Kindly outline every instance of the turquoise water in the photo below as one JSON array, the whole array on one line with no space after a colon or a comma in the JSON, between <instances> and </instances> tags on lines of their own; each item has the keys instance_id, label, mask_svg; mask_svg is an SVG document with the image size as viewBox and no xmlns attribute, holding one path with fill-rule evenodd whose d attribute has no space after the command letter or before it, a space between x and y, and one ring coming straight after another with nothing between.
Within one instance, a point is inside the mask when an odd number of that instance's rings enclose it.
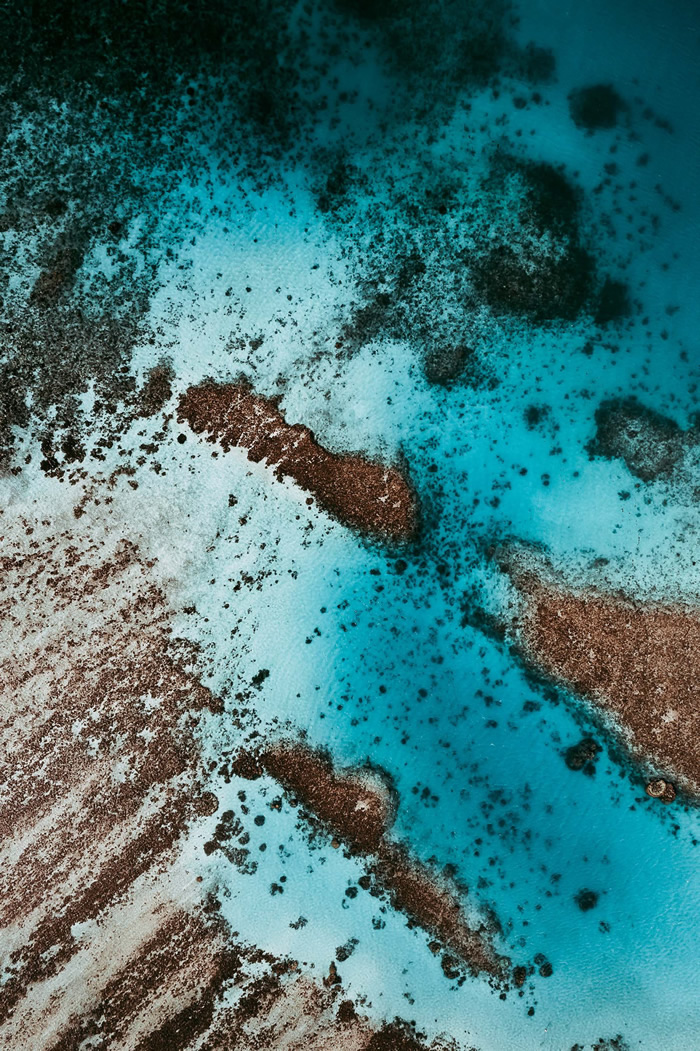
<instances>
[{"instance_id":1,"label":"turquoise water","mask_svg":"<svg viewBox=\"0 0 700 1051\"><path fill-rule=\"evenodd\" d=\"M642 1051L693 1051L700 1046L698 811L682 804L661 811L577 698L534 683L516 654L480 626L479 611L507 618L513 594L488 555L489 546L509 539L539 545L570 578L620 588L637 597L699 597L695 555L700 512L688 479L640 483L619 459L591 459L587 450L601 401L630 395L687 428L698 407L700 308L697 231L700 220L700 16L691 3L670 9L658 0L571 5L525 0L501 18L509 43L484 78L457 78L449 14L396 31L390 3L386 20L367 17L366 5L338 4L343 45L324 53L321 18L307 47L325 63L322 76L300 85L310 111L257 167L228 126L235 100L226 97L187 125L181 141L167 121L162 133L177 143L175 168L135 167L128 243L154 266L145 319L155 339L136 342L129 367L140 377L163 356L172 363L176 393L209 376L227 382L244 374L264 396L281 395L286 420L304 422L328 448L402 460L421 501L420 540L401 550L370 544L306 503L306 496L236 450L225 456L172 420L164 472L138 470L139 488L113 510L125 531L135 522L171 605L178 613L177 632L197 642L207 683L225 698L225 716L211 716L203 743L221 808L235 810L250 836L248 861L239 868L201 850L218 818L191 834L190 869L215 881L233 930L270 951L289 954L325 976L337 947L356 939L353 953L339 968L345 987L375 1018L408 1017L431 1036L442 1033L480 1051L558 1051L618 1036ZM395 832L422 858L454 865L474 901L492 908L503 928L501 944L517 964L543 953L554 969L503 1000L480 978L450 982L422 932L363 891L349 898L363 867L321 840L310 843L293 807L269 808L280 788L224 776L220 763L240 742L234 708L264 730L301 730L343 764L377 762L394 777L400 800ZM501 313L470 291L464 273L499 238L508 240L523 186L490 181L499 155L560 166L580 194L577 224L599 274L626 282L631 312L617 324L596 325L588 308L554 319ZM615 127L588 132L572 122L568 93L595 84L613 84L624 104ZM468 342L471 363L447 385L431 382L426 355ZM563 752L590 732L604 745L593 778L567 769ZM516 53L531 41L552 51L555 73L527 81ZM286 26L295 43L271 61L293 66L298 9L272 9L270 34ZM17 508L41 477L36 461L7 491ZM401 265L414 252L426 263L423 284L401 283ZM144 443L161 421L137 422L130 436ZM584 913L574 899L585 888L599 895L595 907ZM56 484L49 490L54 506L70 508L70 497ZM98 274L112 265L96 251L88 262ZM250 684L261 668L270 672L258 689Z\"/></svg>"},{"instance_id":2,"label":"turquoise water","mask_svg":"<svg viewBox=\"0 0 700 1051\"><path fill-rule=\"evenodd\" d=\"M379 1013L409 1016L430 1033L444 1031L485 1051L581 1046L620 1034L631 1048L693 1051L699 1030L697 812L680 807L662 813L604 749L594 779L566 769L562 753L591 726L579 701L535 689L507 648L463 622L466 596L497 613L509 595L483 553L488 543L509 537L544 545L559 566L640 595L698 593L692 558L698 521L697 503L682 486L639 485L620 461L591 461L585 448L594 431L594 411L603 398L631 394L685 426L696 406L698 316L696 231L700 150L696 118L699 20L691 8L667 14L659 4L562 6L521 4L518 36L554 49L558 80L541 88L547 106L513 109L518 83L472 93L470 114L428 118L437 141L414 152L405 140L421 135L420 120L353 144L349 159L376 180L366 201L360 188L343 224L321 219L302 173L290 173L291 208L265 193L251 205L233 241L207 226L192 253L195 286L204 289L215 269L243 267L254 290L244 304L246 331L268 333L252 370L258 389L271 393L282 375L286 416L305 421L328 446L403 455L424 507L425 531L418 547L391 554L357 540L322 516L303 511L294 492L268 488L263 471L235 455L206 468L211 486L237 492L275 548L270 557L220 536L209 559L222 583L197 589L200 568L182 590L218 628L201 627L217 682L231 681L225 575L236 574L241 550L272 573L247 600L234 644L236 675L263 667L271 672L255 701L262 720L304 728L313 744L328 745L340 762L377 761L395 776L401 802L396 831L423 857L453 863L477 900L494 907L515 962L544 952L555 973L503 1002L476 978L453 987L428 951L425 937L386 911L377 930L378 905L364 894L348 903L343 889L357 880L357 866L321 844L310 851L288 808L266 820L281 850L262 853L255 877L222 874L236 928L322 968L330 950L354 936L359 945L340 970L351 994L368 997ZM463 198L476 208L482 156L505 134L527 157L564 164L586 193L585 212L604 266L628 282L636 308L629 323L600 332L587 320L538 324L477 314L470 319L485 379L444 388L426 383L415 332L378 334L346 356L325 350L342 326L366 244L390 223L409 224L395 181L412 193L425 186L425 166L459 167ZM566 99L571 88L610 81L630 104L627 127L587 134L572 125ZM187 321L182 365L198 378L203 352L223 377L248 364L244 351L214 352L217 320L200 318L209 343ZM260 916L260 887L286 873L285 895L269 898ZM595 909L582 913L573 898L584 887L600 895ZM660 214L658 234L638 235L644 210ZM281 323L271 317L276 288L292 300ZM233 531L231 514L210 510L210 530ZM550 407L540 425L529 427L523 411L529 405ZM673 124L673 133L641 115L647 104ZM595 192L612 157L618 169L612 185ZM680 212L662 203L656 186L681 205ZM238 790L252 787L234 780L229 790L234 806ZM300 914L310 922L297 931L288 926ZM466 145L475 159L463 166Z\"/></svg>"}]
</instances>

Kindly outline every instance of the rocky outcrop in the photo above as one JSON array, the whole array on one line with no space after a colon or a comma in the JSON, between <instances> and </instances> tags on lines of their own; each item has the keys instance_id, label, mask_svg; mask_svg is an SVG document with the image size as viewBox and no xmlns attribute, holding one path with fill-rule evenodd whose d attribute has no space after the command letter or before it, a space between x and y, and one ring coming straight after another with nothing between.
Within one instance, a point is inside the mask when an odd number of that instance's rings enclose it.
<instances>
[{"instance_id":1,"label":"rocky outcrop","mask_svg":"<svg viewBox=\"0 0 700 1051\"><path fill-rule=\"evenodd\" d=\"M273 468L277 479L291 478L304 490L313 494L319 506L341 522L370 537L395 541L407 540L416 532L418 518L416 498L410 484L398 468L371 461L358 454L334 453L322 446L306 426L289 423L273 401L257 394L245 383L221 384L206 382L188 390L179 400L178 418L188 423L196 433L205 433L225 451L235 447L246 448L249 459L255 462L263 461Z\"/></svg>"},{"instance_id":2,"label":"rocky outcrop","mask_svg":"<svg viewBox=\"0 0 700 1051\"><path fill-rule=\"evenodd\" d=\"M502 554L501 565L508 571L524 603L515 628L523 653L539 668L589 700L619 732L630 749L642 762L670 771L692 794L700 794L700 706L697 701L696 669L700 661L700 609L689 605L645 602L624 595L568 584L547 563L525 551L514 548ZM663 799L667 780L651 782Z\"/></svg>"},{"instance_id":3,"label":"rocky outcrop","mask_svg":"<svg viewBox=\"0 0 700 1051\"><path fill-rule=\"evenodd\" d=\"M244 777L256 777L264 770L305 807L308 819L333 836L337 846L341 841L354 853L367 858L366 888L385 894L395 908L429 933L446 952L445 959L458 968L460 964L473 973L485 973L500 981L506 978L509 961L495 951L492 941L496 926L486 916L467 912L463 902L464 889L437 869L417 860L406 846L388 836L396 802L391 782L374 768L336 769L329 755L310 748L303 742L283 741L260 751L254 760L245 752L240 754L232 770Z\"/></svg>"},{"instance_id":4,"label":"rocky outcrop","mask_svg":"<svg viewBox=\"0 0 700 1051\"><path fill-rule=\"evenodd\" d=\"M672 803L676 797L676 790L672 783L661 778L653 780L647 784L646 791L649 796L660 800L665 803Z\"/></svg>"}]
</instances>

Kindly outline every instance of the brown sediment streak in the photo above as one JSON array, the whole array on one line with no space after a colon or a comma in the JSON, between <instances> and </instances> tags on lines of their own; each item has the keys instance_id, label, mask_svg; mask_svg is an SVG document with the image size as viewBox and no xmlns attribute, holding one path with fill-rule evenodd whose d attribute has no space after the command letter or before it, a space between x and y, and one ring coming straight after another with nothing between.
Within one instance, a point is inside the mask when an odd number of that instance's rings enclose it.
<instances>
[{"instance_id":1,"label":"brown sediment streak","mask_svg":"<svg viewBox=\"0 0 700 1051\"><path fill-rule=\"evenodd\" d=\"M622 595L568 587L547 567L513 563L512 557L508 570L526 603L519 629L526 653L547 673L564 682L609 716L633 752L642 760L680 779L691 793L700 794L700 706L697 695L697 669L700 664L700 609L687 606L637 601Z\"/></svg>"},{"instance_id":2,"label":"brown sediment streak","mask_svg":"<svg viewBox=\"0 0 700 1051\"><path fill-rule=\"evenodd\" d=\"M50 1047L68 1016L89 1017L99 1008L99 994L129 947L134 955L143 940L161 938L176 957L180 947L174 915L181 916L180 926L198 922L202 902L189 889L193 880L177 869L182 836L202 812L198 751L192 731L200 710L219 708L219 701L184 667L192 653L176 655L163 598L150 580L149 566L130 542L98 541L85 534L34 537L35 525L23 524L16 539L5 538L0 566L0 730L3 746L0 762L0 919L5 960L0 995L0 1046ZM189 995L182 983L188 960L184 956L177 980L170 983L171 1000L162 1020L181 1010ZM207 974L200 961L196 973Z\"/></svg>"},{"instance_id":3,"label":"brown sediment streak","mask_svg":"<svg viewBox=\"0 0 700 1051\"><path fill-rule=\"evenodd\" d=\"M386 893L393 906L439 941L444 949L473 973L486 973L496 978L504 978L510 962L495 951L492 941L496 925L485 918L467 915L462 899L464 890L436 869L415 859L404 845L391 839L389 833L395 810L395 794L389 784L373 769L336 770L329 756L298 742L284 741L254 756L242 754L233 769L242 776L257 776L263 770L280 782L313 816L324 828L354 851L367 857L368 869L378 887Z\"/></svg>"},{"instance_id":4,"label":"brown sediment streak","mask_svg":"<svg viewBox=\"0 0 700 1051\"><path fill-rule=\"evenodd\" d=\"M133 955L120 955L116 971L107 968L99 998L93 1010L87 1009L84 1014L70 1015L52 1046L52 1051L63 1051L78 1046L96 1031L108 1036L114 1049L125 1046L124 1041L127 1036L130 1044L144 1037L167 1016L167 996L176 999L180 1008L197 997L216 972L218 946L215 934L201 917L178 909L166 915L151 938L146 929L144 938Z\"/></svg>"},{"instance_id":5,"label":"brown sediment streak","mask_svg":"<svg viewBox=\"0 0 700 1051\"><path fill-rule=\"evenodd\" d=\"M284 1048L290 1051L327 1051L331 1047L341 1051L367 1051L373 1030L367 1020L352 1012L345 1016L341 1010L342 994L336 989L327 989L303 976L284 981L273 977L272 981L265 977L244 994L237 1008L221 1015L210 1046L213 1051L261 1051L265 1048Z\"/></svg>"},{"instance_id":6,"label":"brown sediment streak","mask_svg":"<svg viewBox=\"0 0 700 1051\"><path fill-rule=\"evenodd\" d=\"M359 455L334 453L321 446L307 426L289 424L273 402L255 393L245 383L225 384L206 382L188 390L179 400L178 419L187 421L196 433L205 432L226 451L237 446L247 449L249 459L255 462L265 461L274 468L278 479L290 477L304 490L312 493L319 505L342 523L369 535L394 540L405 540L413 535L417 526L417 510L414 492L398 468L370 461Z\"/></svg>"},{"instance_id":7,"label":"brown sediment streak","mask_svg":"<svg viewBox=\"0 0 700 1051\"><path fill-rule=\"evenodd\" d=\"M274 1051L347 1051L461 1051L455 1040L439 1036L429 1043L409 1025L399 1019L376 1026L356 1011L351 1001L343 1000L342 990L337 984L330 987L296 973L283 974L279 965L270 969L259 979L248 986L236 1007L219 1012L217 1024L210 1032L202 1051Z\"/></svg>"}]
</instances>

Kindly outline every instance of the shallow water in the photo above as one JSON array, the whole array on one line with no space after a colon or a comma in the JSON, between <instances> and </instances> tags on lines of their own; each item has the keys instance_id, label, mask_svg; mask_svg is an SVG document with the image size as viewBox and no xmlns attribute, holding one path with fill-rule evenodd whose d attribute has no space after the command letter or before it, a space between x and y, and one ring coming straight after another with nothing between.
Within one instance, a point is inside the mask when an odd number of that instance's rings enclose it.
<instances>
[{"instance_id":1,"label":"shallow water","mask_svg":"<svg viewBox=\"0 0 700 1051\"><path fill-rule=\"evenodd\" d=\"M700 1030L698 816L690 803L665 808L644 794L644 780L581 699L533 678L517 653L490 632L482 612L509 619L515 594L489 555L490 546L512 540L539 547L573 581L622 589L635 598L697 601L696 538L700 520L692 468L643 483L619 460L589 455L600 402L631 396L688 429L698 408L700 141L698 121L700 17L692 4L594 2L579 6L524 0L501 19L508 41L481 78L455 76L453 9L412 26L341 3L332 12L346 47L326 50L322 19L310 23L320 35L268 59L290 67L309 50L290 136L267 149L268 123L236 125L233 93L197 106L202 82L192 94L194 119L172 109L176 94L164 96L162 141L139 158L138 132L113 113L105 119L134 185L105 191L129 232L121 250L146 274L143 313L144 332L131 348L128 370L139 379L163 357L172 364L174 396L206 377L228 382L244 376L265 396L281 395L286 420L309 426L323 446L403 463L421 504L421 535L403 548L369 542L310 505L305 494L238 450L223 454L169 414L158 473L136 459L162 418L134 421L93 472L133 462L138 489L116 488L110 506L88 502L85 520L96 533L119 531L138 540L175 615L175 633L198 644L202 680L224 700L224 714L208 716L200 738L221 810L234 809L251 838L240 866L203 849L219 817L193 825L186 845L188 870L216 886L224 915L243 938L325 975L338 946L358 941L339 969L345 993L376 1020L398 1016L480 1051L581 1048L620 1036L618 1047L694 1051ZM422 931L363 890L351 897L363 866L319 836L311 841L288 799L271 810L279 785L229 776L220 763L252 729L306 733L311 745L328 747L339 766L375 762L394 778L399 800L395 831L421 859L452 864L474 902L492 909L503 928L498 943L517 964L543 954L554 970L501 997L481 978L450 981ZM525 192L519 174L493 179L499 156L560 166L577 191L576 234L595 262L596 277L573 318L499 309L464 278L499 238L512 245ZM60 411L51 406L36 426L15 424L14 462L33 461L1 481L6 520L37 516L37 503L69 521L77 492L39 466L42 429L61 431ZM614 127L586 131L571 120L569 92L595 84L613 85L621 100ZM595 324L593 304L606 274L627 284L630 312L608 324ZM426 354L468 342L468 365L445 384L432 382ZM554 55L554 74L528 81L512 55L531 41ZM593 776L566 768L564 751L591 732L603 745ZM77 383L91 432L90 407L103 379L86 370ZM79 273L103 277L113 263L93 244ZM272 8L269 22L283 41L300 15ZM11 128L55 118L23 113L21 100L8 118ZM400 275L412 252L426 264L418 279ZM583 888L599 896L587 912L574 899ZM16 268L10 285L34 280L38 270ZM84 114L75 112L83 145L91 139Z\"/></svg>"}]
</instances>

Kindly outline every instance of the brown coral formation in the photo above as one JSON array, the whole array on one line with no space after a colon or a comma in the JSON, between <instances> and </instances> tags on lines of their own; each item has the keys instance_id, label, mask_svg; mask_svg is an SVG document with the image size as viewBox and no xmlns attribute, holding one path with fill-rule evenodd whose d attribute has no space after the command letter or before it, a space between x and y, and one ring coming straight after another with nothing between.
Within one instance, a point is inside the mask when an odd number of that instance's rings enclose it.
<instances>
[{"instance_id":1,"label":"brown coral formation","mask_svg":"<svg viewBox=\"0 0 700 1051\"><path fill-rule=\"evenodd\" d=\"M322 753L295 743L284 742L266 750L261 757L262 765L269 774L294 793L304 806L314 814L318 820L358 853L375 853L380 849L386 832L393 820L393 798L390 788L376 775L364 770L336 771L330 759Z\"/></svg>"},{"instance_id":2,"label":"brown coral formation","mask_svg":"<svg viewBox=\"0 0 700 1051\"><path fill-rule=\"evenodd\" d=\"M546 567L537 566L525 556L521 559L510 557L507 568L526 603L519 630L526 652L544 671L571 686L573 690L589 698L620 727L628 745L637 755L661 770L672 771L696 795L700 790L700 705L697 698L696 670L700 662L700 611L691 607L637 601L623 595L568 587Z\"/></svg>"},{"instance_id":3,"label":"brown coral formation","mask_svg":"<svg viewBox=\"0 0 700 1051\"><path fill-rule=\"evenodd\" d=\"M417 527L417 509L413 490L397 468L370 461L357 454L333 453L318 443L310 430L299 424L289 424L272 400L256 395L246 383L223 384L206 382L190 389L180 398L178 418L188 423L196 433L205 432L226 451L234 447L246 448L249 459L255 462L264 461L273 466L278 480L289 476L304 490L312 493L320 507L343 523L370 536L397 541L409 539Z\"/></svg>"},{"instance_id":4,"label":"brown coral formation","mask_svg":"<svg viewBox=\"0 0 700 1051\"><path fill-rule=\"evenodd\" d=\"M669 781L667 781L662 778L658 778L653 780L646 785L646 792L650 797L659 799L665 803L672 803L676 797L676 791L674 785Z\"/></svg>"},{"instance_id":5,"label":"brown coral formation","mask_svg":"<svg viewBox=\"0 0 700 1051\"><path fill-rule=\"evenodd\" d=\"M472 974L487 974L499 979L505 978L510 961L496 952L492 942L497 927L494 920L467 914L462 899L466 890L432 866L422 863L412 856L404 845L385 841L377 855L377 863L371 870L379 886L385 889L394 908L434 937L444 947L443 968L448 976L455 977L463 964Z\"/></svg>"},{"instance_id":6,"label":"brown coral formation","mask_svg":"<svg viewBox=\"0 0 700 1051\"><path fill-rule=\"evenodd\" d=\"M282 784L330 834L342 841L354 852L367 856L369 873L378 889L386 893L393 906L439 941L453 964L463 965L473 973L486 973L498 979L505 976L510 961L496 952L492 943L494 924L468 915L461 900L464 889L435 869L415 859L404 845L391 839L388 834L394 812L394 799L391 790L376 772L359 769L337 771L329 757L299 742L284 741L267 749L254 759L247 752L241 755L233 770L241 776L256 777L264 770Z\"/></svg>"}]
</instances>

